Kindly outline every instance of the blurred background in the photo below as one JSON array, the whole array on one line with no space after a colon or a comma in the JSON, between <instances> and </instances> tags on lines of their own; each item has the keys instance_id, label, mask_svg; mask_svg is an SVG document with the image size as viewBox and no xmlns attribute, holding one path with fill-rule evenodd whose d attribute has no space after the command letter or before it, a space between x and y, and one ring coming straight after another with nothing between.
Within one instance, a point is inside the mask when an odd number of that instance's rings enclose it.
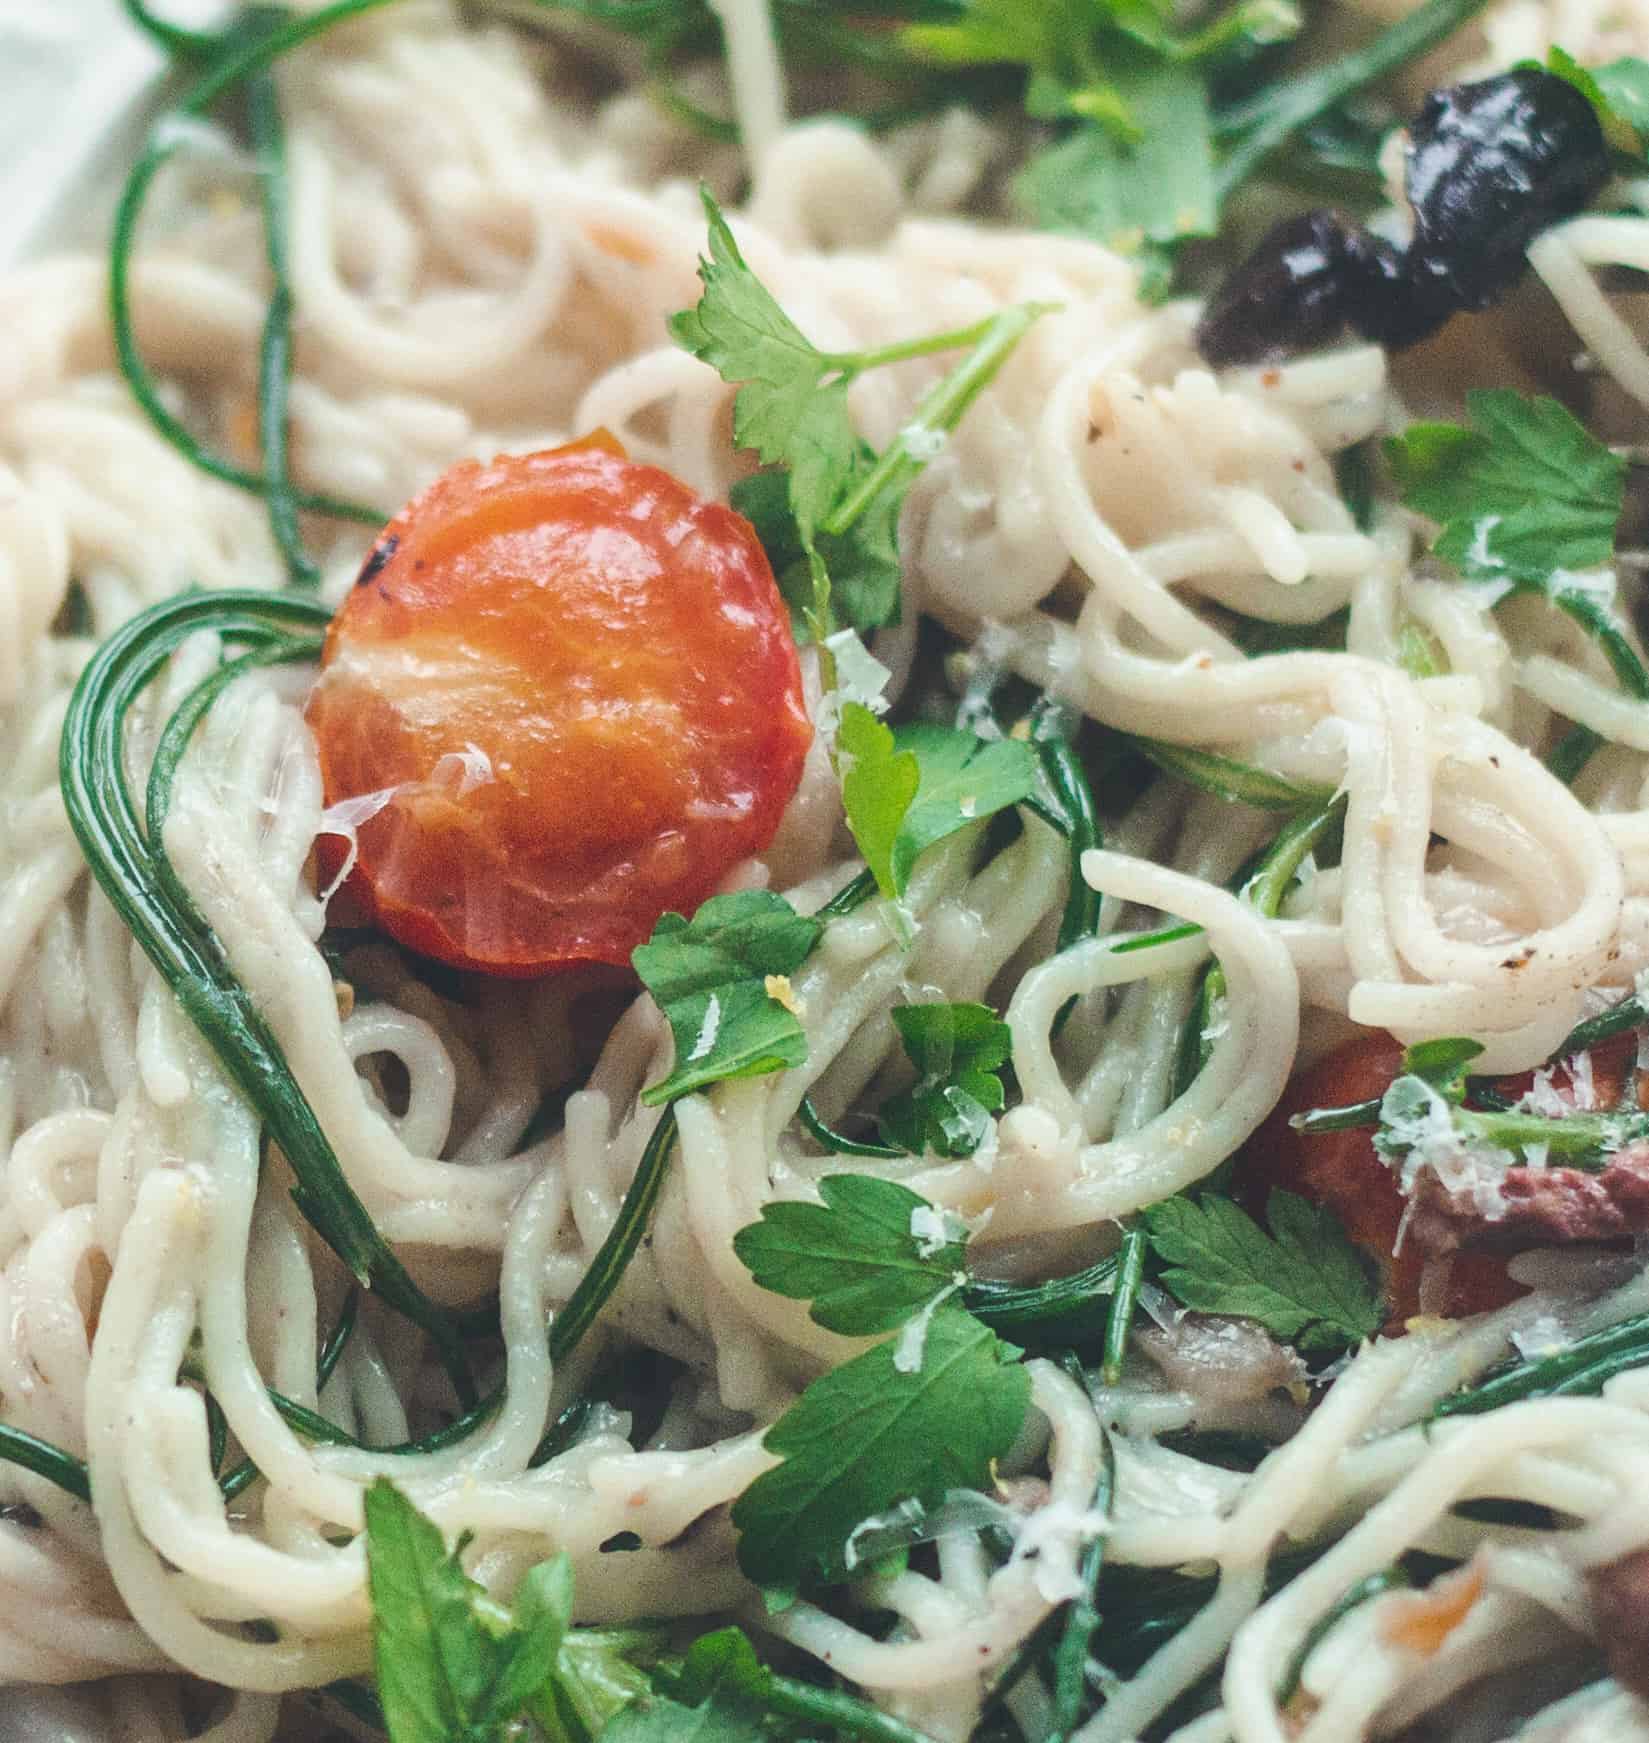
<instances>
[{"instance_id":1,"label":"blurred background","mask_svg":"<svg viewBox=\"0 0 1649 1743\"><path fill-rule=\"evenodd\" d=\"M45 234L70 234L93 216L85 207L85 189L101 162L129 147L131 127L162 64L160 55L133 24L120 0L0 0L0 266L15 258ZM156 11L185 26L202 25L224 11L224 0L152 0Z\"/></svg>"}]
</instances>

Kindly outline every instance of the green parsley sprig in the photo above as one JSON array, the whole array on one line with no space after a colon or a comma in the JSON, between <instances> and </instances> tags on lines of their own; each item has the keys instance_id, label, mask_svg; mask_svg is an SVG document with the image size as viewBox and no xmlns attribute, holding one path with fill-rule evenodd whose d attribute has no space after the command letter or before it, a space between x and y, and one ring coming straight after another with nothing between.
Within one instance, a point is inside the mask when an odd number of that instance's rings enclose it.
<instances>
[{"instance_id":1,"label":"green parsley sprig","mask_svg":"<svg viewBox=\"0 0 1649 1743\"><path fill-rule=\"evenodd\" d=\"M1197 1311L1254 1319L1280 1338L1310 1352L1333 1352L1375 1335L1384 1320L1384 1307L1364 1259L1329 1212L1294 1194L1277 1189L1267 1201L1269 1233L1229 1199L1210 1193L1195 1200L1177 1195L1143 1211L1142 1220L1157 1258L1165 1264L1159 1280L1182 1304Z\"/></svg>"},{"instance_id":2,"label":"green parsley sprig","mask_svg":"<svg viewBox=\"0 0 1649 1743\"><path fill-rule=\"evenodd\" d=\"M824 1328L851 1337L891 1332L965 1281L966 1226L937 1210L907 1186L870 1176L840 1173L819 1181L820 1203L782 1201L766 1204L759 1221L740 1229L734 1238L734 1250L759 1287L787 1298L811 1301L810 1317Z\"/></svg>"},{"instance_id":3,"label":"green parsley sprig","mask_svg":"<svg viewBox=\"0 0 1649 1743\"><path fill-rule=\"evenodd\" d=\"M843 613L853 628L868 629L899 620L898 514L910 485L1046 308L1039 304L1011 308L970 327L871 350L842 353L823 352L803 334L747 263L714 197L704 191L710 253L699 262L703 293L697 305L672 317L670 330L680 345L739 388L734 401L734 440L768 464L787 469L783 499L772 485L754 480L735 494L735 504L757 524L789 599L814 640L824 642ZM893 445L878 457L856 432L846 399L853 381L868 370L962 348L970 355L928 391Z\"/></svg>"},{"instance_id":4,"label":"green parsley sprig","mask_svg":"<svg viewBox=\"0 0 1649 1743\"><path fill-rule=\"evenodd\" d=\"M960 1307L944 1302L920 1325L920 1352L912 1362L902 1337L888 1339L815 1381L767 1433L763 1445L783 1461L757 1479L733 1505L740 1565L752 1581L789 1591L814 1580L834 1584L852 1572L851 1538L863 1523L907 1500L932 1509L950 1489L980 1489L1019 1433L1029 1401L1029 1375L1017 1359L1021 1353Z\"/></svg>"},{"instance_id":5,"label":"green parsley sprig","mask_svg":"<svg viewBox=\"0 0 1649 1743\"><path fill-rule=\"evenodd\" d=\"M711 897L690 920L675 912L662 915L648 941L632 953L633 965L669 1021L676 1046L676 1067L667 1078L643 1092L642 1102L654 1106L727 1079L764 1074L805 1062L807 1039L794 1009L783 1001L789 974L799 968L824 931L821 921L798 914L788 901L773 892L751 890Z\"/></svg>"},{"instance_id":6,"label":"green parsley sprig","mask_svg":"<svg viewBox=\"0 0 1649 1743\"><path fill-rule=\"evenodd\" d=\"M1555 400L1497 389L1472 391L1467 397L1469 427L1439 422L1419 423L1386 443L1385 452L1405 504L1441 524L1432 550L1493 600L1514 594L1533 594L1569 616L1596 642L1625 693L1649 703L1649 675L1614 611L1611 563L1624 494L1625 463ZM1582 726L1553 752L1554 771L1571 780L1600 741Z\"/></svg>"},{"instance_id":7,"label":"green parsley sprig","mask_svg":"<svg viewBox=\"0 0 1649 1743\"><path fill-rule=\"evenodd\" d=\"M1011 1032L989 1007L976 1003L911 1005L895 1007L890 1014L908 1057L919 1074L914 1086L883 1103L878 1115L882 1137L906 1153L957 1159L975 1154L991 1128L991 1116L1005 1107L1005 1091L999 1073L1011 1057Z\"/></svg>"}]
</instances>

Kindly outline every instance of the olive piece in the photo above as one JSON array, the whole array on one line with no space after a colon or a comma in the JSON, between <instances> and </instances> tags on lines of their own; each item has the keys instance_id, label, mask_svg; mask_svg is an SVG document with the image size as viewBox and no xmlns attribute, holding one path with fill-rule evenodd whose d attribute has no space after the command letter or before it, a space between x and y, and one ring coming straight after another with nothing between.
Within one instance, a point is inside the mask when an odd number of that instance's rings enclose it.
<instances>
[{"instance_id":1,"label":"olive piece","mask_svg":"<svg viewBox=\"0 0 1649 1743\"><path fill-rule=\"evenodd\" d=\"M1537 69L1522 68L1488 79L1431 92L1410 129L1405 182L1414 217L1414 235L1409 250L1409 273L1421 301L1438 306L1448 297L1458 309L1482 309L1516 281L1523 271L1526 247L1543 228L1582 209L1609 176L1609 155L1599 119L1588 100L1567 81Z\"/></svg>"},{"instance_id":2,"label":"olive piece","mask_svg":"<svg viewBox=\"0 0 1649 1743\"><path fill-rule=\"evenodd\" d=\"M1318 209L1277 223L1260 241L1244 262L1229 274L1203 313L1194 338L1201 355L1214 366L1258 363L1332 342L1351 324L1363 331L1363 319L1371 309L1402 296L1402 259L1390 244L1369 235L1336 210Z\"/></svg>"}]
</instances>

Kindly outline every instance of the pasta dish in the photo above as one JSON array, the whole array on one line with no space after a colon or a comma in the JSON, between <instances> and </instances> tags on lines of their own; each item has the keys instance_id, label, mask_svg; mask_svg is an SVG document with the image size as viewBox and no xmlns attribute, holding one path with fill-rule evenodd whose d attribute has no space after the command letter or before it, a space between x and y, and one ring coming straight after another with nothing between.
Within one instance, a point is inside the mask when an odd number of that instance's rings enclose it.
<instances>
[{"instance_id":1,"label":"pasta dish","mask_svg":"<svg viewBox=\"0 0 1649 1743\"><path fill-rule=\"evenodd\" d=\"M1649 1737L1649 556L1649 10L1632 0L1431 0L1404 6L1127 0L293 0L194 29L126 0L173 72L84 236L0 276L0 1733L6 1743L862 1739L869 1743L1339 1743L1383 1737L1573 1742Z\"/></svg>"}]
</instances>

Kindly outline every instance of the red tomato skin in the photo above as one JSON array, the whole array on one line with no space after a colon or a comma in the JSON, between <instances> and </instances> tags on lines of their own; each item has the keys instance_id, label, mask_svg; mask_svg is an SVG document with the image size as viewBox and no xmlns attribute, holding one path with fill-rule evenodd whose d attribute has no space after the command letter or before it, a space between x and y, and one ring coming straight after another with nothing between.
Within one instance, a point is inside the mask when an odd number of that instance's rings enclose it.
<instances>
[{"instance_id":1,"label":"red tomato skin","mask_svg":"<svg viewBox=\"0 0 1649 1743\"><path fill-rule=\"evenodd\" d=\"M624 966L664 910L693 911L740 861L767 846L797 785L811 737L794 638L765 554L749 523L658 469L633 462L606 432L558 450L457 465L390 521L329 629L307 717L316 737L327 803L387 791L384 807L357 827L358 859L349 894L406 947L457 967L525 979L586 962Z\"/></svg>"},{"instance_id":2,"label":"red tomato skin","mask_svg":"<svg viewBox=\"0 0 1649 1743\"><path fill-rule=\"evenodd\" d=\"M1243 1149L1234 1180L1234 1193L1252 1215L1260 1215L1271 1190L1282 1187L1330 1210L1342 1223L1351 1239L1375 1261L1385 1282L1388 1305L1386 1331L1397 1334L1420 1310L1420 1282L1426 1259L1410 1241L1397 1250L1406 1202L1393 1172L1375 1152L1370 1131L1362 1129L1305 1136L1288 1124L1292 1116L1312 1109L1341 1106L1380 1097L1396 1075L1403 1049L1389 1036L1382 1033L1356 1038L1294 1078L1280 1103ZM1503 1305L1524 1292L1507 1277L1504 1256L1464 1251L1452 1257L1443 1309L1450 1317L1463 1317Z\"/></svg>"}]
</instances>

